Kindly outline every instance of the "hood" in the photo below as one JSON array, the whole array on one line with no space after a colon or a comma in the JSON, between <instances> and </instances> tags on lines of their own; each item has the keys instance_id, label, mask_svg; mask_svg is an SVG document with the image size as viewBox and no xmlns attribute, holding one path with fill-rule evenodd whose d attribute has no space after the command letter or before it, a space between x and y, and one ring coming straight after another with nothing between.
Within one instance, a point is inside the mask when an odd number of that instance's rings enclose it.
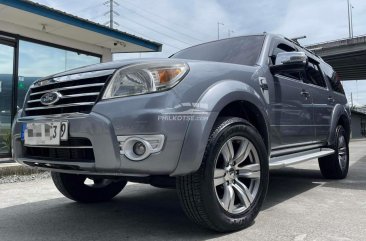
<instances>
[{"instance_id":1,"label":"hood","mask_svg":"<svg viewBox=\"0 0 366 241\"><path fill-rule=\"evenodd\" d=\"M241 70L245 70L249 72L253 72L255 68L254 66L249 66L234 64L218 62L183 59L165 58L141 58L137 59L132 59L120 60L103 63L96 64L82 67L62 72L39 79L38 81L64 76L82 73L98 71L107 70L116 70L130 65L139 64L144 64L157 62L178 63L185 62L191 67L196 65L201 66L198 68L202 70L204 69L208 70L217 69L227 69L227 70L240 68Z\"/></svg>"},{"instance_id":2,"label":"hood","mask_svg":"<svg viewBox=\"0 0 366 241\"><path fill-rule=\"evenodd\" d=\"M89 72L105 70L112 70L121 68L129 65L138 64L143 64L157 62L157 61L171 63L180 62L184 61L185 62L192 62L188 60L171 59L167 58L161 58L147 59L141 58L143 59L134 59L120 60L103 63L86 66L66 71L45 77L39 80L41 80L48 79L58 77L75 74Z\"/></svg>"}]
</instances>

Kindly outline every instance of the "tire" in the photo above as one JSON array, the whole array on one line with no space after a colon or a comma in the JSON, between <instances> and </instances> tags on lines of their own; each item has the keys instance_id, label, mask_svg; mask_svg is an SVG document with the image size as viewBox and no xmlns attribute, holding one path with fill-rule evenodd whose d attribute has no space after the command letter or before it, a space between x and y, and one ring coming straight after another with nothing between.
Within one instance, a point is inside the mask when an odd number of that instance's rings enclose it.
<instances>
[{"instance_id":1,"label":"tire","mask_svg":"<svg viewBox=\"0 0 366 241\"><path fill-rule=\"evenodd\" d=\"M323 157L318 159L320 169L322 174L324 178L329 179L342 179L346 178L348 173L349 167L349 145L346 132L343 126L339 125L336 129L335 134L335 143L331 148L336 151L331 155Z\"/></svg>"},{"instance_id":2,"label":"tire","mask_svg":"<svg viewBox=\"0 0 366 241\"><path fill-rule=\"evenodd\" d=\"M250 226L259 212L267 193L269 177L268 157L266 147L258 131L249 123L243 119L239 118L228 117L226 118L220 118L215 125L210 135L201 166L197 172L181 177L177 177L177 190L180 201L185 212L190 219L199 225L218 232L229 232L239 230ZM227 166L226 165L235 159L237 162ZM245 150L245 143L249 143ZM229 197L235 196L234 200ZM234 148L230 148L230 141L232 146ZM252 192L248 194L245 190Z\"/></svg>"},{"instance_id":3,"label":"tire","mask_svg":"<svg viewBox=\"0 0 366 241\"><path fill-rule=\"evenodd\" d=\"M66 197L77 202L86 203L102 202L111 200L114 197L121 192L121 190L127 185L127 181L123 179L105 179L101 177L97 177L89 180L93 180L93 184L85 184L87 177L83 175L61 173L55 172L51 172L52 179L57 189Z\"/></svg>"}]
</instances>

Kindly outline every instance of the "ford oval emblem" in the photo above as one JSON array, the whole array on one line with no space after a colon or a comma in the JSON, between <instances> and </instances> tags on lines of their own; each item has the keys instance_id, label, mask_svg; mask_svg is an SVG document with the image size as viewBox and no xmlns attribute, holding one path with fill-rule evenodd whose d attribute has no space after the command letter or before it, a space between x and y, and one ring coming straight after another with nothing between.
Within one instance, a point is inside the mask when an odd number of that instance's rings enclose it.
<instances>
[{"instance_id":1,"label":"ford oval emblem","mask_svg":"<svg viewBox=\"0 0 366 241\"><path fill-rule=\"evenodd\" d=\"M54 104L59 101L62 96L59 92L50 92L45 94L40 98L40 102L44 105L50 105Z\"/></svg>"}]
</instances>

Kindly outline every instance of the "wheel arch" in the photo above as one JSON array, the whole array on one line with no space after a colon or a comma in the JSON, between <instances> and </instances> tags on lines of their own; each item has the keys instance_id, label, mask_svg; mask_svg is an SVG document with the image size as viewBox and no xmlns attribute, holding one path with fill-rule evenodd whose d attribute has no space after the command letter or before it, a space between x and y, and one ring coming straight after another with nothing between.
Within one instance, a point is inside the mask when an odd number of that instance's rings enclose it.
<instances>
[{"instance_id":1,"label":"wheel arch","mask_svg":"<svg viewBox=\"0 0 366 241\"><path fill-rule=\"evenodd\" d=\"M351 140L350 139L351 131L351 121L349 116L343 105L337 104L333 110L331 123L330 128L330 132L328 139L328 145L332 146L334 143L334 137L336 128L338 125L342 125L346 132L347 136L347 141Z\"/></svg>"},{"instance_id":2,"label":"wheel arch","mask_svg":"<svg viewBox=\"0 0 366 241\"><path fill-rule=\"evenodd\" d=\"M261 112L259 108L254 104L250 102L241 100L239 101L235 101L230 103L223 108L219 113L218 117L238 117L246 120L253 126L254 126L261 136L265 145L267 149L267 153L269 153L270 147L270 138L268 126L268 122Z\"/></svg>"},{"instance_id":3,"label":"wheel arch","mask_svg":"<svg viewBox=\"0 0 366 241\"><path fill-rule=\"evenodd\" d=\"M189 125L186 132L185 138L179 160L176 168L171 175L176 176L188 174L198 170L200 166L210 133L217 119L229 113L234 117L239 117L245 119L258 129L258 131L261 135L268 151L270 148L269 131L268 126L269 121L266 109L266 105L261 96L254 88L243 82L235 80L224 80L215 83L203 93L198 102L199 106L203 106L207 107L207 119L201 120L190 121ZM239 111L234 109L240 105Z\"/></svg>"}]
</instances>

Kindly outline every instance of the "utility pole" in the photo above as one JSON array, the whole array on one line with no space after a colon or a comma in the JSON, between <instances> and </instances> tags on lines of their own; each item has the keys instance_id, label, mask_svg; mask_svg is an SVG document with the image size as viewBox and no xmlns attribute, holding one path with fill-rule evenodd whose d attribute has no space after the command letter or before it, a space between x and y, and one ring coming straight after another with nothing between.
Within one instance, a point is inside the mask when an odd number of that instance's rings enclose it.
<instances>
[{"instance_id":1,"label":"utility pole","mask_svg":"<svg viewBox=\"0 0 366 241\"><path fill-rule=\"evenodd\" d=\"M352 110L354 106L353 103L353 93L351 91L351 108Z\"/></svg>"},{"instance_id":2,"label":"utility pole","mask_svg":"<svg viewBox=\"0 0 366 241\"><path fill-rule=\"evenodd\" d=\"M351 27L351 36L353 39L354 34L353 33L353 10L352 9L354 8L352 4L350 4L350 21L351 25L350 23Z\"/></svg>"},{"instance_id":3,"label":"utility pole","mask_svg":"<svg viewBox=\"0 0 366 241\"><path fill-rule=\"evenodd\" d=\"M109 0L105 2L104 1L104 5L109 5L109 11L105 13L105 15L109 15L109 21L105 23L105 25L109 25L109 27L113 29L114 27L114 25L119 26L119 24L115 21L114 20L114 16L120 16L119 13L114 10L114 6L119 6L119 3L114 0Z\"/></svg>"},{"instance_id":4,"label":"utility pole","mask_svg":"<svg viewBox=\"0 0 366 241\"><path fill-rule=\"evenodd\" d=\"M220 22L217 22L217 24L218 30L217 28L218 32L218 41L220 38L220 25L224 26L224 23Z\"/></svg>"},{"instance_id":5,"label":"utility pole","mask_svg":"<svg viewBox=\"0 0 366 241\"><path fill-rule=\"evenodd\" d=\"M354 8L350 2L350 0L347 0L348 17L349 35L349 38L353 38L353 22L352 9Z\"/></svg>"}]
</instances>

